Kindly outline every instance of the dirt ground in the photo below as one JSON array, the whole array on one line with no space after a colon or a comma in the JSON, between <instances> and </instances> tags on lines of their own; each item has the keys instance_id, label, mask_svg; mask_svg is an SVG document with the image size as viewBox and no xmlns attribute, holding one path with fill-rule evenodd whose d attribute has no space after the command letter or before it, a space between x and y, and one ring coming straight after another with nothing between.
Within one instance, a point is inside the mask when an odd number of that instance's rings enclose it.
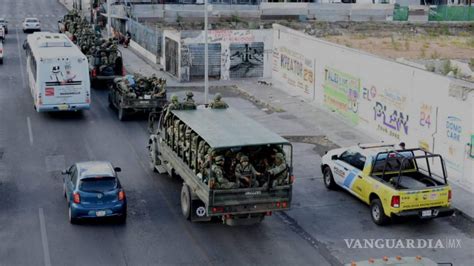
<instances>
[{"instance_id":1,"label":"dirt ground","mask_svg":"<svg viewBox=\"0 0 474 266\"><path fill-rule=\"evenodd\" d=\"M393 34L392 36L376 37L365 36L358 34L349 34L337 36L326 36L325 39L329 41L385 57L396 59L402 57L408 59L469 59L474 58L474 36L454 36L442 35L434 37L423 35L410 36Z\"/></svg>"}]
</instances>

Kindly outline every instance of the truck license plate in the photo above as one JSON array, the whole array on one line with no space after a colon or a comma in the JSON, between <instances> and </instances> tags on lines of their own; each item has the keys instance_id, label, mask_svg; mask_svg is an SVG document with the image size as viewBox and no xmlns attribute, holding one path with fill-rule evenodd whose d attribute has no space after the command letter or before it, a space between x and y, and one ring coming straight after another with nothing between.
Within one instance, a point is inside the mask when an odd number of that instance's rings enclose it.
<instances>
[{"instance_id":1,"label":"truck license plate","mask_svg":"<svg viewBox=\"0 0 474 266\"><path fill-rule=\"evenodd\" d=\"M422 211L421 215L423 216L421 217L428 217L432 216L432 210L426 210Z\"/></svg>"},{"instance_id":2,"label":"truck license plate","mask_svg":"<svg viewBox=\"0 0 474 266\"><path fill-rule=\"evenodd\" d=\"M97 217L102 217L106 215L106 211L97 211L96 214Z\"/></svg>"},{"instance_id":3,"label":"truck license plate","mask_svg":"<svg viewBox=\"0 0 474 266\"><path fill-rule=\"evenodd\" d=\"M64 104L66 105L59 105L58 108L60 110L68 110L69 106L68 108L68 105Z\"/></svg>"}]
</instances>

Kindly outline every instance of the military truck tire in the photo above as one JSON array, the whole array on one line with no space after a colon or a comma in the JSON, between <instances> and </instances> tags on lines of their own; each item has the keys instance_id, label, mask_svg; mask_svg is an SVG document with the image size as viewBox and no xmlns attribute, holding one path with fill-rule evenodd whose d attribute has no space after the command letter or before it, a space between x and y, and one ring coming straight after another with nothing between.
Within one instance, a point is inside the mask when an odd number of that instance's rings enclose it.
<instances>
[{"instance_id":1,"label":"military truck tire","mask_svg":"<svg viewBox=\"0 0 474 266\"><path fill-rule=\"evenodd\" d=\"M112 97L110 93L108 95L108 103L109 107L113 109L114 107L112 100Z\"/></svg>"},{"instance_id":2,"label":"military truck tire","mask_svg":"<svg viewBox=\"0 0 474 266\"><path fill-rule=\"evenodd\" d=\"M385 215L382 203L381 203L380 199L376 198L371 201L370 208L371 216L374 223L378 225L386 225L390 220L390 218L389 217Z\"/></svg>"},{"instance_id":3,"label":"military truck tire","mask_svg":"<svg viewBox=\"0 0 474 266\"><path fill-rule=\"evenodd\" d=\"M328 166L326 166L323 171L323 180L325 185L327 189L334 190L338 187L337 186L334 180L331 170Z\"/></svg>"},{"instance_id":4,"label":"military truck tire","mask_svg":"<svg viewBox=\"0 0 474 266\"><path fill-rule=\"evenodd\" d=\"M118 109L118 118L120 121L124 121L126 117L126 109L121 107L120 107Z\"/></svg>"},{"instance_id":5,"label":"military truck tire","mask_svg":"<svg viewBox=\"0 0 474 266\"><path fill-rule=\"evenodd\" d=\"M181 197L180 201L181 203L181 208L183 216L188 220L190 219L191 209L191 193L189 187L184 182L182 188L181 193Z\"/></svg>"}]
</instances>

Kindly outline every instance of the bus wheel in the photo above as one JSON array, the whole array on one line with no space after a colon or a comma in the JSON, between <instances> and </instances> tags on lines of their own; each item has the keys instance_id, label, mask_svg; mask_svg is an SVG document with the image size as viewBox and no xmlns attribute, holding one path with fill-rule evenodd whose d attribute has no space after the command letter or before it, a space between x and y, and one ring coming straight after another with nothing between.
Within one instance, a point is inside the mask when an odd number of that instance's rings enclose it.
<instances>
[{"instance_id":1,"label":"bus wheel","mask_svg":"<svg viewBox=\"0 0 474 266\"><path fill-rule=\"evenodd\" d=\"M190 219L191 207L191 194L188 186L184 183L183 184L181 192L181 208L183 216L188 220Z\"/></svg>"}]
</instances>

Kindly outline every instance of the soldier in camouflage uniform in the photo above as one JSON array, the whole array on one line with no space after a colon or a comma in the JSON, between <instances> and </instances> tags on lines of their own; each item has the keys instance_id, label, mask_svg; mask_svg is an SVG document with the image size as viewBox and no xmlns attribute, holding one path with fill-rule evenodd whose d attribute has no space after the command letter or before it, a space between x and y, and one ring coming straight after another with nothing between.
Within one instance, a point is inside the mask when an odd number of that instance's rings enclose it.
<instances>
[{"instance_id":1,"label":"soldier in camouflage uniform","mask_svg":"<svg viewBox=\"0 0 474 266\"><path fill-rule=\"evenodd\" d=\"M240 164L237 165L235 171L236 180L240 187L257 187L259 186L259 182L257 180L257 176L261 176L261 173L257 172L253 166L253 165L249 163L249 159L247 156L243 155L240 159Z\"/></svg>"},{"instance_id":2,"label":"soldier in camouflage uniform","mask_svg":"<svg viewBox=\"0 0 474 266\"><path fill-rule=\"evenodd\" d=\"M165 121L167 121L168 117L169 117L171 109L172 110L178 110L182 109L181 103L179 103L178 98L177 96L173 94L171 97L171 102L163 109L166 109L164 120Z\"/></svg>"},{"instance_id":3,"label":"soldier in camouflage uniform","mask_svg":"<svg viewBox=\"0 0 474 266\"><path fill-rule=\"evenodd\" d=\"M198 144L199 136L195 133L193 132L191 136L191 145L190 149L191 155L191 168L194 170L196 170L197 154L198 148Z\"/></svg>"},{"instance_id":4,"label":"soldier in camouflage uniform","mask_svg":"<svg viewBox=\"0 0 474 266\"><path fill-rule=\"evenodd\" d=\"M269 169L265 171L271 176L270 182L271 182L272 187L288 184L288 168L285 159L284 155L281 153L276 153L274 166L273 164ZM268 184L264 184L265 187Z\"/></svg>"},{"instance_id":5,"label":"soldier in camouflage uniform","mask_svg":"<svg viewBox=\"0 0 474 266\"><path fill-rule=\"evenodd\" d=\"M100 65L99 69L101 73L103 71L105 67L109 64L108 59L108 58L105 52L101 52Z\"/></svg>"},{"instance_id":6,"label":"soldier in camouflage uniform","mask_svg":"<svg viewBox=\"0 0 474 266\"><path fill-rule=\"evenodd\" d=\"M186 98L184 102L182 103L184 111L185 110L189 110L196 109L196 105L194 100L193 97L193 93L191 91L187 91L186 94Z\"/></svg>"},{"instance_id":7,"label":"soldier in camouflage uniform","mask_svg":"<svg viewBox=\"0 0 474 266\"><path fill-rule=\"evenodd\" d=\"M224 173L223 166L225 161L224 156L219 155L221 156L216 156L215 160L211 168L211 177L213 181L209 182L211 183L211 188L222 189L229 189L238 188L238 184L234 182L230 182L227 178L224 177Z\"/></svg>"},{"instance_id":8,"label":"soldier in camouflage uniform","mask_svg":"<svg viewBox=\"0 0 474 266\"><path fill-rule=\"evenodd\" d=\"M209 106L214 109L224 109L228 108L227 102L226 104L222 99L222 97L220 93L217 93L214 98L213 102L211 102Z\"/></svg>"}]
</instances>

